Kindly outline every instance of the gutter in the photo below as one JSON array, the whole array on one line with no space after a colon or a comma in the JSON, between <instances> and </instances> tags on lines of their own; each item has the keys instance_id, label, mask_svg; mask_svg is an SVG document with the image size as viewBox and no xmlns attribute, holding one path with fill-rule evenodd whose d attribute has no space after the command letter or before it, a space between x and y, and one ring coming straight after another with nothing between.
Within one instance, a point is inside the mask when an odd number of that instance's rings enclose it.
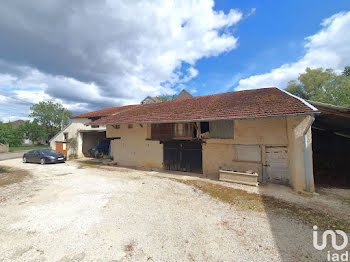
<instances>
[{"instance_id":1,"label":"gutter","mask_svg":"<svg viewBox=\"0 0 350 262\"><path fill-rule=\"evenodd\" d=\"M303 133L304 139L304 153L305 171L306 189L307 192L310 192L310 169L309 171L310 161L308 151L308 142L307 133L308 131L311 127L315 119L315 118L313 115L309 124L308 124Z\"/></svg>"}]
</instances>

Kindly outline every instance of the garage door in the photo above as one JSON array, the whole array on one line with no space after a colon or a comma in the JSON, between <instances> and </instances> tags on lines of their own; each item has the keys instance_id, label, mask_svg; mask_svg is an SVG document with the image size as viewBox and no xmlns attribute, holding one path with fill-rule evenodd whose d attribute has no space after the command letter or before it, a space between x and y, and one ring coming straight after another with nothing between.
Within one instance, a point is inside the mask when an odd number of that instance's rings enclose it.
<instances>
[{"instance_id":1,"label":"garage door","mask_svg":"<svg viewBox=\"0 0 350 262\"><path fill-rule=\"evenodd\" d=\"M202 145L200 142L184 141L171 141L167 142L164 142L164 169L178 171L184 171L189 172L202 173Z\"/></svg>"},{"instance_id":2,"label":"garage door","mask_svg":"<svg viewBox=\"0 0 350 262\"><path fill-rule=\"evenodd\" d=\"M267 145L266 150L266 167L267 179L269 182L288 185L290 182L289 168L288 159L288 150L286 146L280 146L268 147Z\"/></svg>"}]
</instances>

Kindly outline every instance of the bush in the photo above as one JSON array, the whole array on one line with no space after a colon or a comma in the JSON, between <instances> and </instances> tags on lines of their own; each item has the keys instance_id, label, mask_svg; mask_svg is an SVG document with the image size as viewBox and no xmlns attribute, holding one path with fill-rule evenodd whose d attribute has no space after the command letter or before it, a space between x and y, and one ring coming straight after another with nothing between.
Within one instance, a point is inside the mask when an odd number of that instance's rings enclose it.
<instances>
[{"instance_id":1,"label":"bush","mask_svg":"<svg viewBox=\"0 0 350 262\"><path fill-rule=\"evenodd\" d=\"M71 138L66 141L69 142L69 145L72 151L72 155L76 155L77 154L78 146L78 142L76 137L72 138Z\"/></svg>"}]
</instances>

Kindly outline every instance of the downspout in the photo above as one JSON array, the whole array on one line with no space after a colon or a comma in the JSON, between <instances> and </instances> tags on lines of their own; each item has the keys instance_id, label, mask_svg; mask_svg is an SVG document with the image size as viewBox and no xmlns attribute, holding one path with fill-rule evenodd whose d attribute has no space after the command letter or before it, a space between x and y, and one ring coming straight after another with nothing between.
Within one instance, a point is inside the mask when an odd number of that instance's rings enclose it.
<instances>
[{"instance_id":1,"label":"downspout","mask_svg":"<svg viewBox=\"0 0 350 262\"><path fill-rule=\"evenodd\" d=\"M314 115L313 117L312 115L310 123L307 126L303 134L304 136L304 155L305 165L306 187L306 191L309 192L310 192L310 169L309 171L310 162L308 150L308 142L307 133L308 131L311 127L315 119Z\"/></svg>"}]
</instances>

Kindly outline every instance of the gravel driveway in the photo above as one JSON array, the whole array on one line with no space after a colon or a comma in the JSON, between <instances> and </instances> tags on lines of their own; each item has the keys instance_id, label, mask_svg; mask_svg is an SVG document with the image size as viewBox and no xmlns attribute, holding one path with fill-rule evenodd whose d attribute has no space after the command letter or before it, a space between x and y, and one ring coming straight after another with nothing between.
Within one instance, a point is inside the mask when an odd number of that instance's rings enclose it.
<instances>
[{"instance_id":1,"label":"gravel driveway","mask_svg":"<svg viewBox=\"0 0 350 262\"><path fill-rule=\"evenodd\" d=\"M81 168L74 162L52 165L22 164L19 158L0 162L0 164L28 170L31 176L21 182L0 188L0 195L7 200L0 202L0 261L308 261L312 260L319 261L321 255L312 248L312 228L286 216L273 215L262 212L236 210L233 206L219 201L190 186L165 178L157 177L158 171L142 171L117 167L112 171L95 168Z\"/></svg>"}]
</instances>

